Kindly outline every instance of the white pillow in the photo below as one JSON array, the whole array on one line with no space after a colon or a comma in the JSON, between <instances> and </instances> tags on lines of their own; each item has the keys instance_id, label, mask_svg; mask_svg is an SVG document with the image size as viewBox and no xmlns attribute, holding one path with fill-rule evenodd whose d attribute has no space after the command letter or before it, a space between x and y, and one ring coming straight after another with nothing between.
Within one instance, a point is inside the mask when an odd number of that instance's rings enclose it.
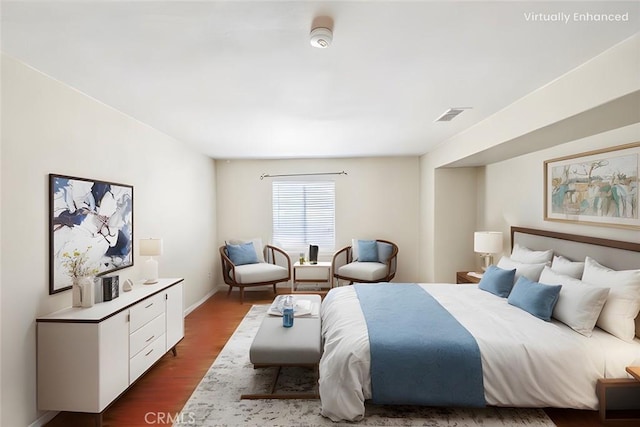
<instances>
[{"instance_id":1,"label":"white pillow","mask_svg":"<svg viewBox=\"0 0 640 427\"><path fill-rule=\"evenodd\" d=\"M359 239L352 239L351 249L352 253L352 261L357 261L358 257L358 240L361 240Z\"/></svg>"},{"instance_id":2,"label":"white pillow","mask_svg":"<svg viewBox=\"0 0 640 427\"><path fill-rule=\"evenodd\" d=\"M549 267L545 267L540 276L540 283L551 285L562 285L557 303L554 308L552 316L570 327L581 334L590 337L609 293L609 289L605 287L590 286L575 278L557 273Z\"/></svg>"},{"instance_id":3,"label":"white pillow","mask_svg":"<svg viewBox=\"0 0 640 427\"><path fill-rule=\"evenodd\" d=\"M635 320L640 310L640 270L632 270L616 271L601 265L591 257L586 257L582 281L588 284L609 287L610 291L605 304L596 324L596 325L615 336L626 341L633 341L635 334Z\"/></svg>"},{"instance_id":4,"label":"white pillow","mask_svg":"<svg viewBox=\"0 0 640 427\"><path fill-rule=\"evenodd\" d=\"M569 276L577 279L581 279L583 274L585 262L575 262L568 259L562 256L554 256L553 261L551 267L553 271L560 274Z\"/></svg>"},{"instance_id":5,"label":"white pillow","mask_svg":"<svg viewBox=\"0 0 640 427\"><path fill-rule=\"evenodd\" d=\"M254 238L252 239L233 239L229 240L229 244L237 245L245 243L252 242L259 262L264 264L265 260L264 255L264 250L261 238Z\"/></svg>"},{"instance_id":6,"label":"white pillow","mask_svg":"<svg viewBox=\"0 0 640 427\"><path fill-rule=\"evenodd\" d=\"M526 247L515 244L510 257L513 261L530 264L547 263L551 262L553 255L553 250L538 251L534 251Z\"/></svg>"},{"instance_id":7,"label":"white pillow","mask_svg":"<svg viewBox=\"0 0 640 427\"><path fill-rule=\"evenodd\" d=\"M510 257L504 256L498 261L497 267L508 270L516 269L515 277L514 281L516 282L522 276L532 281L537 282L543 269L546 265L546 263L527 263L517 262L513 261Z\"/></svg>"}]
</instances>

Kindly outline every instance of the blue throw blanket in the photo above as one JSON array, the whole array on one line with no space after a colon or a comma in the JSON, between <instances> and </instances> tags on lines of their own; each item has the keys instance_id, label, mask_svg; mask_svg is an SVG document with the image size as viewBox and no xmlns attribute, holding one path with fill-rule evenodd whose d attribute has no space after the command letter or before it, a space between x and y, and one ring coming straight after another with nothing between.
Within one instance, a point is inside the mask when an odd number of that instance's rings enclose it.
<instances>
[{"instance_id":1,"label":"blue throw blanket","mask_svg":"<svg viewBox=\"0 0 640 427\"><path fill-rule=\"evenodd\" d=\"M481 359L479 348L473 336L444 308L425 290L414 284L354 285L365 317L369 333L371 360L372 402L382 404L410 404L434 406L455 406L478 407L485 406Z\"/></svg>"}]
</instances>

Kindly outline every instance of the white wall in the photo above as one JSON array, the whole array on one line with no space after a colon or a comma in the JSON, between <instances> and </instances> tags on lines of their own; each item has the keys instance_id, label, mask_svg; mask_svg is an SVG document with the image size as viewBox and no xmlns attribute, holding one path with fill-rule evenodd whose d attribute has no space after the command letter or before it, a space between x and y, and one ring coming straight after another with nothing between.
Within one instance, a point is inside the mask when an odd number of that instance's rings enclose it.
<instances>
[{"instance_id":1,"label":"white wall","mask_svg":"<svg viewBox=\"0 0 640 427\"><path fill-rule=\"evenodd\" d=\"M2 386L2 360L3 362L2 353L3 355L2 346L2 317L0 312L0 423L1 423L3 411L2 410L3 397ZM2 216L3 209L0 209L0 310L3 304L2 297L2 276L1 272L3 271L2 262L2 246L1 242L4 240L2 233ZM2 190L2 144L3 139L2 136L2 102L0 102L0 207L2 203L1 198ZM2 96L2 81L0 78L0 100Z\"/></svg>"},{"instance_id":2,"label":"white wall","mask_svg":"<svg viewBox=\"0 0 640 427\"><path fill-rule=\"evenodd\" d=\"M455 272L473 270L477 264L476 256L473 251L473 232L478 230L478 206L483 196L478 191L478 168L438 168L434 163L434 158L428 154L420 158L420 218L419 249L420 255L419 282L441 282L450 283L455 281Z\"/></svg>"},{"instance_id":3,"label":"white wall","mask_svg":"<svg viewBox=\"0 0 640 427\"><path fill-rule=\"evenodd\" d=\"M484 182L482 186L486 195L481 207L484 224L487 228L505 232L505 252L509 251L509 227L515 225L618 240L640 242L640 231L607 227L556 222L543 220L543 199L544 195L543 174L543 161L555 158L628 143L640 141L640 123L571 142L560 146L489 165L484 170Z\"/></svg>"},{"instance_id":4,"label":"white wall","mask_svg":"<svg viewBox=\"0 0 640 427\"><path fill-rule=\"evenodd\" d=\"M36 317L69 306L71 302L70 291L48 295L48 173L55 173L124 183L134 185L134 239L156 236L164 238L164 254L159 260L161 277L185 277L185 308L194 303L214 288L208 274L216 269L215 194L215 165L213 160L166 136L6 56L2 56L2 90L1 216L2 292L1 310L2 382L2 417L0 424L4 426L26 426L41 416L36 407ZM141 279L142 258L134 253L135 266L119 271L121 279Z\"/></svg>"},{"instance_id":5,"label":"white wall","mask_svg":"<svg viewBox=\"0 0 640 427\"><path fill-rule=\"evenodd\" d=\"M434 200L435 216L438 220L438 225L432 238L434 247L437 252L448 253L455 253L456 256L439 258L439 264L433 279L436 282L455 283L455 275L457 271L471 271L475 265L475 259L473 249L473 232L476 228L476 215L478 203L477 190L477 168L441 168L435 170L435 196Z\"/></svg>"},{"instance_id":6,"label":"white wall","mask_svg":"<svg viewBox=\"0 0 640 427\"><path fill-rule=\"evenodd\" d=\"M417 235L419 220L419 162L417 157L395 158L280 160L244 160L216 161L218 210L217 214L218 244L222 245L226 239L261 237L264 243L270 242L272 237L271 186L272 178L259 179L262 173L275 174L347 171L348 175L328 176L336 181L336 249L350 244L352 238L383 238L394 242L399 246L398 271L394 282L417 281L419 260ZM218 270L216 277L222 284L221 274Z\"/></svg>"}]
</instances>

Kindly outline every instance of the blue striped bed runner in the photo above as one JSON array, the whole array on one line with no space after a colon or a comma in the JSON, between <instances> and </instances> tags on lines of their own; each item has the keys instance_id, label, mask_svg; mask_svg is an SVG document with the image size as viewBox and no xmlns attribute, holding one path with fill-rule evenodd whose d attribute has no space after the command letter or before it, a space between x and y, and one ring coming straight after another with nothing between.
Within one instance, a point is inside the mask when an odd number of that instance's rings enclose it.
<instances>
[{"instance_id":1,"label":"blue striped bed runner","mask_svg":"<svg viewBox=\"0 0 640 427\"><path fill-rule=\"evenodd\" d=\"M481 359L479 348L475 339L458 321L427 292L417 284L369 284L354 286L365 317L369 334L371 361L372 402L379 404L412 404L416 405L480 407L485 406Z\"/></svg>"}]
</instances>

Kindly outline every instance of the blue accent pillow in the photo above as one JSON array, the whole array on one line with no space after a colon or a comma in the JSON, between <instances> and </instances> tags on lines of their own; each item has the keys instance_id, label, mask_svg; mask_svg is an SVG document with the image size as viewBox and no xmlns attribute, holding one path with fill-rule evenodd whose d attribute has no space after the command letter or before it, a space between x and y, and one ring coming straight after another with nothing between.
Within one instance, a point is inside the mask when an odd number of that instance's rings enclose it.
<instances>
[{"instance_id":1,"label":"blue accent pillow","mask_svg":"<svg viewBox=\"0 0 640 427\"><path fill-rule=\"evenodd\" d=\"M500 297L504 298L508 297L514 285L515 269L511 270L505 270L492 265L488 267L478 285L479 289L481 289L494 294Z\"/></svg>"},{"instance_id":2,"label":"blue accent pillow","mask_svg":"<svg viewBox=\"0 0 640 427\"><path fill-rule=\"evenodd\" d=\"M553 310L558 300L562 285L548 285L535 282L521 276L514 286L508 298L508 303L520 308L541 319L546 321L550 321Z\"/></svg>"},{"instance_id":3,"label":"blue accent pillow","mask_svg":"<svg viewBox=\"0 0 640 427\"><path fill-rule=\"evenodd\" d=\"M259 262L257 256L253 242L247 242L242 244L237 245L229 244L226 245L227 253L230 259L234 265L254 264Z\"/></svg>"},{"instance_id":4,"label":"blue accent pillow","mask_svg":"<svg viewBox=\"0 0 640 427\"><path fill-rule=\"evenodd\" d=\"M378 248L376 240L358 240L358 261L363 262L378 262Z\"/></svg>"},{"instance_id":5,"label":"blue accent pillow","mask_svg":"<svg viewBox=\"0 0 640 427\"><path fill-rule=\"evenodd\" d=\"M393 247L391 244L383 242L377 242L378 260L378 262L383 263L387 263L393 251Z\"/></svg>"}]
</instances>

